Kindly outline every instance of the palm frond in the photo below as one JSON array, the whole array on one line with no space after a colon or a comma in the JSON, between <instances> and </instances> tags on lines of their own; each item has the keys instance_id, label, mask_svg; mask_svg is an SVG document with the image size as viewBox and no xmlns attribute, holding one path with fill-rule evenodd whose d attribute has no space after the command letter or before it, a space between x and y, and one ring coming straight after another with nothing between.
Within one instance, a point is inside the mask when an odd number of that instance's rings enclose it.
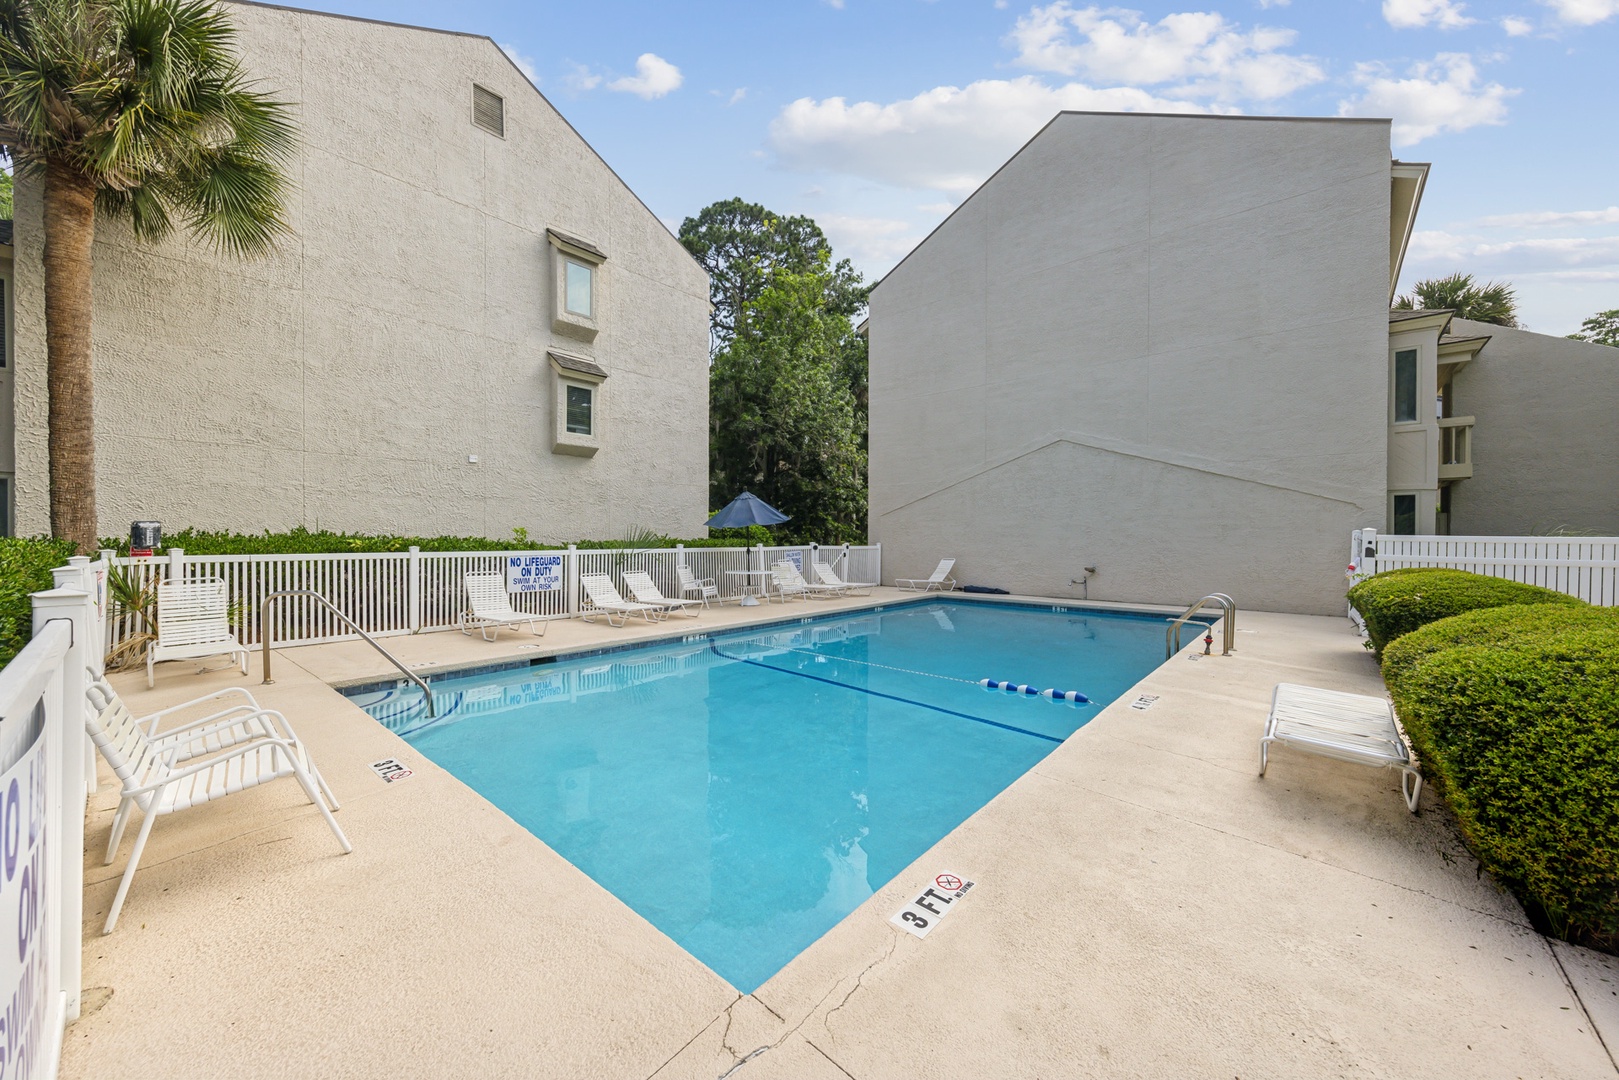
<instances>
[{"instance_id":1,"label":"palm frond","mask_svg":"<svg viewBox=\"0 0 1619 1080\"><path fill-rule=\"evenodd\" d=\"M165 238L181 220L197 238L222 251L243 256L264 253L286 229L284 164L297 149L291 107L252 85L235 54L236 35L225 8L214 0L0 0L0 141L22 168L48 163L76 171L97 187L99 211L130 218L139 236Z\"/></svg>"}]
</instances>

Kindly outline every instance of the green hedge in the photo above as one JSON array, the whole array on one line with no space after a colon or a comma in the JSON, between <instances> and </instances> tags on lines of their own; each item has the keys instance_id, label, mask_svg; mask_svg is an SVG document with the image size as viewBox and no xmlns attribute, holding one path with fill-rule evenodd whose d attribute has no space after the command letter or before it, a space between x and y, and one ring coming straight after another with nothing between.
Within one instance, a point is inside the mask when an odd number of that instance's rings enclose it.
<instances>
[{"instance_id":1,"label":"green hedge","mask_svg":"<svg viewBox=\"0 0 1619 1080\"><path fill-rule=\"evenodd\" d=\"M1610 951L1619 946L1619 625L1597 626L1599 619L1573 615L1565 626L1544 610L1503 614L1497 624L1479 614L1438 623L1427 636L1390 649L1396 675L1390 685L1399 715L1427 776L1452 807L1469 846L1489 873L1517 896L1540 929L1566 939ZM1445 639L1482 642L1441 646Z\"/></svg>"},{"instance_id":2,"label":"green hedge","mask_svg":"<svg viewBox=\"0 0 1619 1080\"><path fill-rule=\"evenodd\" d=\"M1390 643L1403 635L1435 621L1469 611L1515 604L1554 604L1583 605L1584 601L1555 591L1503 579L1448 569L1417 568L1387 571L1355 584L1348 592L1349 601L1364 619L1371 644L1379 657Z\"/></svg>"},{"instance_id":3,"label":"green hedge","mask_svg":"<svg viewBox=\"0 0 1619 1080\"><path fill-rule=\"evenodd\" d=\"M1619 609L1593 606L1552 604L1517 604L1476 610L1428 624L1402 636L1384 651L1381 663L1383 678L1393 693L1422 662L1437 654L1456 647L1508 645L1550 633L1583 630L1619 630Z\"/></svg>"},{"instance_id":4,"label":"green hedge","mask_svg":"<svg viewBox=\"0 0 1619 1080\"><path fill-rule=\"evenodd\" d=\"M524 531L507 538L467 537L421 537L356 534L298 528L285 532L241 533L187 528L164 536L165 548L179 548L192 555L357 553L402 552L414 546L425 552L536 550L559 550L567 545L533 542ZM663 548L683 544L688 547L726 547L777 542L767 528L756 526L747 529L715 530L711 537L683 540L640 531L619 540L578 540L577 547L588 550ZM127 555L129 546L127 537L103 539L102 546Z\"/></svg>"},{"instance_id":5,"label":"green hedge","mask_svg":"<svg viewBox=\"0 0 1619 1080\"><path fill-rule=\"evenodd\" d=\"M32 616L31 593L53 587L52 569L63 565L77 551L72 542L40 538L0 538L0 667L6 665L26 644L32 635Z\"/></svg>"}]
</instances>

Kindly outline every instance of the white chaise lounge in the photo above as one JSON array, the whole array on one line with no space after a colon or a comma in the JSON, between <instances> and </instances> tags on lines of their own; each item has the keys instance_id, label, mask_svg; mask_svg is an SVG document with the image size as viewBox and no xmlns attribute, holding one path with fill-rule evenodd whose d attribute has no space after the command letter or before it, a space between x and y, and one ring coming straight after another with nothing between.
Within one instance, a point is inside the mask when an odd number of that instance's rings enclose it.
<instances>
[{"instance_id":1,"label":"white chaise lounge","mask_svg":"<svg viewBox=\"0 0 1619 1080\"><path fill-rule=\"evenodd\" d=\"M141 809L143 821L102 932L113 932L153 825L157 817L186 810L277 779L295 777L331 829L345 854L353 848L331 813L338 805L283 714L259 707L247 691L233 688L137 720L105 680L95 680L87 689L86 731L122 784L122 798L112 826L104 863L111 865L133 809ZM190 707L222 704L236 694L245 700L174 727L167 732L153 734L162 720Z\"/></svg>"},{"instance_id":2,"label":"white chaise lounge","mask_svg":"<svg viewBox=\"0 0 1619 1080\"><path fill-rule=\"evenodd\" d=\"M699 617L704 606L703 601L666 597L659 589L649 573L642 571L626 571L621 575L635 602L657 606L668 612L679 610L684 612L693 618Z\"/></svg>"},{"instance_id":3,"label":"white chaise lounge","mask_svg":"<svg viewBox=\"0 0 1619 1080\"><path fill-rule=\"evenodd\" d=\"M942 591L952 591L956 586L956 581L948 576L953 568L955 558L947 558L941 560L930 577L923 579L896 579L895 583L898 588L920 591L931 591L936 589Z\"/></svg>"},{"instance_id":4,"label":"white chaise lounge","mask_svg":"<svg viewBox=\"0 0 1619 1080\"><path fill-rule=\"evenodd\" d=\"M469 636L473 627L478 627L485 641L492 641L491 629L498 635L499 628L527 623L531 633L543 637L549 622L535 615L518 612L512 608L504 574L496 572L490 573L468 573L464 575L464 584L470 610L462 612L459 621L461 632Z\"/></svg>"},{"instance_id":5,"label":"white chaise lounge","mask_svg":"<svg viewBox=\"0 0 1619 1080\"><path fill-rule=\"evenodd\" d=\"M820 583L825 586L840 590L849 595L869 595L872 588L876 587L877 583L853 583L844 581L828 564L819 560L812 560L812 568Z\"/></svg>"},{"instance_id":6,"label":"white chaise lounge","mask_svg":"<svg viewBox=\"0 0 1619 1080\"><path fill-rule=\"evenodd\" d=\"M155 679L154 666L157 662L181 659L203 659L226 654L236 657L244 676L248 670L248 651L233 634L229 623L227 586L220 578L201 578L179 581L160 581L157 590L157 638L147 649L146 666L148 688L153 687Z\"/></svg>"},{"instance_id":7,"label":"white chaise lounge","mask_svg":"<svg viewBox=\"0 0 1619 1080\"><path fill-rule=\"evenodd\" d=\"M584 574L579 577L588 602L580 614L585 621L592 621L597 614L605 615L611 626L624 626L631 615L641 615L648 623L665 616L666 610L650 604L624 601L608 574Z\"/></svg>"},{"instance_id":8,"label":"white chaise lounge","mask_svg":"<svg viewBox=\"0 0 1619 1080\"><path fill-rule=\"evenodd\" d=\"M1392 705L1384 698L1350 694L1282 682L1275 687L1272 707L1260 744L1260 776L1264 778L1268 765L1268 752L1272 743L1278 743L1309 753L1363 765L1401 770L1401 787L1410 811L1415 814L1423 781L1395 721Z\"/></svg>"},{"instance_id":9,"label":"white chaise lounge","mask_svg":"<svg viewBox=\"0 0 1619 1080\"><path fill-rule=\"evenodd\" d=\"M783 560L773 564L771 568L773 580L777 592L784 600L792 598L825 597L841 595L844 590L840 587L835 588L808 582L791 561Z\"/></svg>"}]
</instances>

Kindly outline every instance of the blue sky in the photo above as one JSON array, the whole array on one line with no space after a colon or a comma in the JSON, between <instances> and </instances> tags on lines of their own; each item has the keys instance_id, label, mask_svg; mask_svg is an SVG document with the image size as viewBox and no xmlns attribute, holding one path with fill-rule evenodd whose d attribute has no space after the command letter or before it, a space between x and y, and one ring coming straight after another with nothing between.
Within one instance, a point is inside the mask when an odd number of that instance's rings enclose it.
<instances>
[{"instance_id":1,"label":"blue sky","mask_svg":"<svg viewBox=\"0 0 1619 1080\"><path fill-rule=\"evenodd\" d=\"M489 34L517 59L544 92L670 227L709 202L737 194L781 212L810 214L869 277L884 273L1059 108L1393 116L1396 157L1434 164L1402 283L1459 269L1515 283L1529 328L1563 335L1596 310L1619 308L1619 141L1614 135L1619 89L1619 0L1258 0L1111 7L1012 0L783 0L679 3L650 0L526 3L515 0L315 0L322 10Z\"/></svg>"}]
</instances>

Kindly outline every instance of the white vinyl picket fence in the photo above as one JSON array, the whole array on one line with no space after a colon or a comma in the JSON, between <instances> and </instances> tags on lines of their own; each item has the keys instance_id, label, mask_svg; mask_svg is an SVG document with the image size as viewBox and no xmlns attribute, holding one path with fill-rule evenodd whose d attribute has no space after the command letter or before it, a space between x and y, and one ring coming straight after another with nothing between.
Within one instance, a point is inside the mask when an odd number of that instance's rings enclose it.
<instances>
[{"instance_id":1,"label":"white vinyl picket fence","mask_svg":"<svg viewBox=\"0 0 1619 1080\"><path fill-rule=\"evenodd\" d=\"M463 577L470 572L503 572L510 557L537 554L531 551L433 553L413 548L406 552L384 553L193 556L175 548L157 558L112 558L110 562L145 586L154 581L214 577L226 581L238 640L250 647L260 643L263 598L280 591L310 590L323 596L372 636L379 637L455 629L466 606ZM836 566L847 581L881 581L881 546L811 545L768 547L559 550L544 553L563 557L561 588L511 594L514 609L551 618L569 618L580 610L579 576L606 573L620 583L623 571L647 571L666 595L680 596L677 566L689 566L697 578L713 578L724 596L737 595L745 579L728 575L728 571L764 570L781 557L798 561L807 572L811 558L820 558ZM355 638L332 614L307 597L280 599L272 609L271 637L276 646L318 644ZM108 648L140 631L138 616L119 610L108 622Z\"/></svg>"},{"instance_id":2,"label":"white vinyl picket fence","mask_svg":"<svg viewBox=\"0 0 1619 1080\"><path fill-rule=\"evenodd\" d=\"M1354 579L1384 571L1410 567L1443 567L1509 579L1566 593L1598 605L1619 605L1619 537L1504 537L1488 536L1386 535L1369 528L1352 533L1350 560Z\"/></svg>"}]
</instances>

